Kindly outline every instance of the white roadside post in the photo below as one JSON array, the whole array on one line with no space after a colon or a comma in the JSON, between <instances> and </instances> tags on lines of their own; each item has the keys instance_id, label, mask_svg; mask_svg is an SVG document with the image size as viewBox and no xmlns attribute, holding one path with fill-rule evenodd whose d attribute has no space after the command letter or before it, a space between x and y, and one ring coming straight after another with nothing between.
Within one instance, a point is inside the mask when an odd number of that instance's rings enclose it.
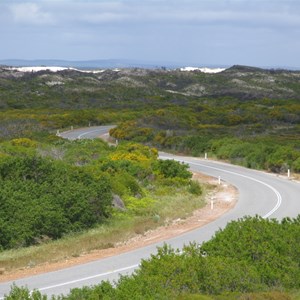
<instances>
[{"instance_id":1,"label":"white roadside post","mask_svg":"<svg viewBox=\"0 0 300 300\"><path fill-rule=\"evenodd\" d=\"M205 160L207 160L207 153L205 153Z\"/></svg>"},{"instance_id":2,"label":"white roadside post","mask_svg":"<svg viewBox=\"0 0 300 300\"><path fill-rule=\"evenodd\" d=\"M221 176L218 176L218 183L220 186L221 182Z\"/></svg>"}]
</instances>

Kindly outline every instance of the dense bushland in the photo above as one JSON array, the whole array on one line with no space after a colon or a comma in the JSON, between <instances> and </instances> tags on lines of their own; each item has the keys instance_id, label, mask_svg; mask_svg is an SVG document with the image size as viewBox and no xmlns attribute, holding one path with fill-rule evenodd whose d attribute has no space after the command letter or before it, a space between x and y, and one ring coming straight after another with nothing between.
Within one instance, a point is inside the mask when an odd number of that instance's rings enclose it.
<instances>
[{"instance_id":1,"label":"dense bushland","mask_svg":"<svg viewBox=\"0 0 300 300\"><path fill-rule=\"evenodd\" d=\"M47 143L35 141L27 138L20 138L0 143L0 250L23 247L58 239L67 234L85 230L108 221L116 216L155 216L157 212L157 199L154 194L157 189L170 186L175 187L190 194L201 194L201 187L196 183L190 183L191 174L188 170L188 166L174 161L167 162L158 160L157 150L140 144L122 143L117 147L111 147L101 140L85 140L69 141L54 137L50 137ZM113 201L116 197L120 199L121 211L113 207Z\"/></svg>"},{"instance_id":2,"label":"dense bushland","mask_svg":"<svg viewBox=\"0 0 300 300\"><path fill-rule=\"evenodd\" d=\"M276 172L286 172L288 168L295 172L300 172L299 143L300 119L299 90L299 72L280 70L265 70L249 67L235 66L219 74L207 74L199 72L182 72L178 70L152 70L126 69L117 71L107 70L99 75L72 71L64 71L56 73L45 71L34 73L20 73L0 67L0 140L24 137L39 139L46 138L47 131L74 126L82 126L108 124L108 123L121 125L110 133L117 138L145 143L154 147L200 156L207 152L212 156L253 168L267 169Z\"/></svg>"},{"instance_id":3,"label":"dense bushland","mask_svg":"<svg viewBox=\"0 0 300 300\"><path fill-rule=\"evenodd\" d=\"M293 299L287 291L300 290L300 262L299 243L300 217L293 219L284 219L280 222L275 220L266 220L259 217L246 217L237 221L233 221L227 225L225 229L219 230L211 240L201 245L193 244L184 247L182 253L166 245L158 250L157 254L152 255L150 259L143 260L139 268L131 276L122 276L114 286L106 281L94 287L87 287L72 290L68 296L60 296L55 299L205 299ZM11 298L7 297L6 299L18 299L13 296L27 291L14 287L11 293ZM28 297L24 299L41 299L41 297L33 298Z\"/></svg>"},{"instance_id":4,"label":"dense bushland","mask_svg":"<svg viewBox=\"0 0 300 300\"><path fill-rule=\"evenodd\" d=\"M25 156L26 157L7 157L1 159L0 166L0 187L1 191L0 198L0 233L0 244L2 249L16 248L40 242L44 239L57 239L68 233L89 228L109 217L111 209L112 195L109 180L106 175L95 177L82 168L71 166L61 162L56 162L46 158Z\"/></svg>"},{"instance_id":5,"label":"dense bushland","mask_svg":"<svg viewBox=\"0 0 300 300\"><path fill-rule=\"evenodd\" d=\"M182 72L178 70L170 70L122 69L117 71L107 70L99 74L85 73L72 70L67 70L55 73L48 71L44 71L27 73L19 72L0 67L0 110L15 109L26 109L30 108L41 109L85 109L112 108L123 109L127 108L134 109L146 105L160 109L165 102L172 103L176 105L183 105L192 99L207 97L211 99L227 96L244 101L263 98L278 99L299 99L299 72L283 70L266 70L255 68L238 66L234 66L218 74L208 74L200 72ZM239 119L234 114L230 121L235 122Z\"/></svg>"},{"instance_id":6,"label":"dense bushland","mask_svg":"<svg viewBox=\"0 0 300 300\"><path fill-rule=\"evenodd\" d=\"M166 150L186 153L197 156L204 156L205 151L211 156L230 161L250 168L265 169L275 172L286 172L288 168L295 172L300 172L300 147L299 136L300 106L296 100L254 100L246 102L223 97L218 99L201 99L189 102L186 106L172 106L148 112L143 116L135 120L124 122L110 131L111 135L118 139L132 140L145 143Z\"/></svg>"}]
</instances>

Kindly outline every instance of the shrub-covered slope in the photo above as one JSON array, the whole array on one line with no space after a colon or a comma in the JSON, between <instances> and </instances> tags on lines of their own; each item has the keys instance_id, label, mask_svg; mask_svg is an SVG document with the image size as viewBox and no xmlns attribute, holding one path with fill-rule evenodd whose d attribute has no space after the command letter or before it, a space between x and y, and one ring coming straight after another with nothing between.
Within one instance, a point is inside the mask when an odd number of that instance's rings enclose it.
<instances>
[{"instance_id":1,"label":"shrub-covered slope","mask_svg":"<svg viewBox=\"0 0 300 300\"><path fill-rule=\"evenodd\" d=\"M129 108L148 105L161 106L161 101L166 101L174 103L183 103L190 99L206 97L211 98L228 96L242 100L269 98L274 99L299 99L300 83L299 84L300 72L283 70L268 70L239 66L234 66L224 71L216 74L209 74L198 71L185 72L179 70L158 70L136 69L105 70L100 73L85 73L74 70L66 70L57 72L43 71L28 73L0 67L0 109L19 108L42 108L81 109L107 107Z\"/></svg>"}]
</instances>

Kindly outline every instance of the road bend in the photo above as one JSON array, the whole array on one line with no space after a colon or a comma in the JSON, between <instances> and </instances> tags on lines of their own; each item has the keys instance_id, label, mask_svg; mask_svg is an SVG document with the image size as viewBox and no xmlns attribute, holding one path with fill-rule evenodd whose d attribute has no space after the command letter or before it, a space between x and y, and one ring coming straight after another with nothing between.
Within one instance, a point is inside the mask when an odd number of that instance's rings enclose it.
<instances>
[{"instance_id":1,"label":"road bend","mask_svg":"<svg viewBox=\"0 0 300 300\"><path fill-rule=\"evenodd\" d=\"M52 272L42 274L0 284L0 299L3 298L4 294L8 294L13 283L19 286L26 286L30 289L39 289L43 294L52 295L66 294L73 288L97 284L103 280L117 280L121 274L130 274L138 267L141 260L149 258L151 254L156 253L156 248L166 243L176 248L181 248L186 244L193 241L201 243L210 239L218 229L224 228L229 221L236 220L245 216L252 216L259 215L265 218L276 218L280 220L285 217L296 217L300 212L300 184L285 177L232 165L226 163L209 160L190 157L173 155L161 152L159 155L161 159L172 159L187 163L192 171L199 172L215 177L235 186L238 190L239 194L238 201L235 207L214 221L202 227L170 239L118 255ZM83 128L61 133L62 137L70 139L95 138L107 133L112 126L93 127Z\"/></svg>"}]
</instances>

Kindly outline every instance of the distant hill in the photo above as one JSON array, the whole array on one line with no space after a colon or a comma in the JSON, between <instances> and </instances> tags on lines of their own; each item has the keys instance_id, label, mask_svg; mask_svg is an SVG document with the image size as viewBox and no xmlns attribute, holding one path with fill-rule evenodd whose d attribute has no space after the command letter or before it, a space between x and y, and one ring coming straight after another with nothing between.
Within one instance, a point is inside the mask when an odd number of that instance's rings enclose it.
<instances>
[{"instance_id":1,"label":"distant hill","mask_svg":"<svg viewBox=\"0 0 300 300\"><path fill-rule=\"evenodd\" d=\"M85 108L114 107L119 108L126 107L130 108L142 105L160 105L165 102L180 104L203 98L229 97L240 100L250 100L267 98L274 99L300 99L300 71L295 71L279 69L264 69L246 66L240 66L236 65L227 69L214 69L219 73L208 73L212 69L198 68L179 68L175 69L159 68L154 69L146 68L117 68L107 69L103 67L89 71L79 66L82 70L77 69L50 67L38 68L34 70L9 68L0 66L0 109L15 108L41 108L45 107L62 108ZM52 65L64 65L56 61L52 61ZM91 67L96 65L91 62Z\"/></svg>"}]
</instances>

